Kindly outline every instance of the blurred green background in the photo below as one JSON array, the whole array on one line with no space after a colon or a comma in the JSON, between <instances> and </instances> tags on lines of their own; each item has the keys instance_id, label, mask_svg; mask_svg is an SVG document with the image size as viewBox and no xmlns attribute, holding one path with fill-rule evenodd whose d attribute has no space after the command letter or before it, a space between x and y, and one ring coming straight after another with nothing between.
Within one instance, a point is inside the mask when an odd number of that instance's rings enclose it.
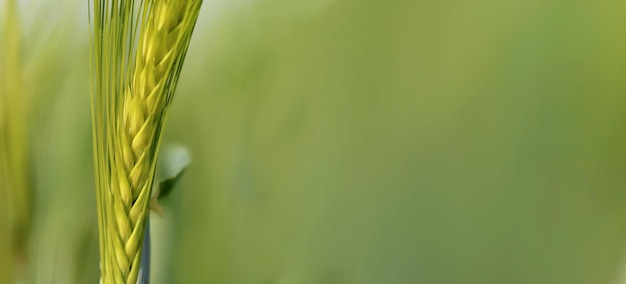
<instances>
[{"instance_id":1,"label":"blurred green background","mask_svg":"<svg viewBox=\"0 0 626 284\"><path fill-rule=\"evenodd\" d=\"M163 146L186 145L194 158L180 185L165 203L166 217L153 216L153 283L280 284L547 283L626 283L626 15L625 1L492 0L390 1L358 0L205 0L165 131ZM98 279L96 207L93 177L89 89L87 1L72 0L53 4L42 1L21 1L26 84L35 100L29 118L34 178L34 218L24 283L96 283Z\"/></svg>"}]
</instances>

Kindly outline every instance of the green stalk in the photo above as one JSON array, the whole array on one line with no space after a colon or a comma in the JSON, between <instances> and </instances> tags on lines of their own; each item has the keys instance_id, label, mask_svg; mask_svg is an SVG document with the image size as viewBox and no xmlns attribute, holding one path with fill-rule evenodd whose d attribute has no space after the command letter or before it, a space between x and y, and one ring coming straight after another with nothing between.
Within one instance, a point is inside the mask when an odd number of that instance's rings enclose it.
<instances>
[{"instance_id":1,"label":"green stalk","mask_svg":"<svg viewBox=\"0 0 626 284\"><path fill-rule=\"evenodd\" d=\"M0 67L0 196L3 201L1 214L0 214L3 238L3 248L0 252L4 260L0 260L2 267L16 268L16 261L20 262L25 255L25 243L31 223L30 189L28 185L27 168L27 148L25 112L27 98L23 86L23 74L21 58L21 38L17 4L15 0L6 0L5 5L3 38L1 42ZM13 260L4 259L7 254L5 246L10 246L8 256ZM2 273L7 275L12 273Z\"/></svg>"}]
</instances>

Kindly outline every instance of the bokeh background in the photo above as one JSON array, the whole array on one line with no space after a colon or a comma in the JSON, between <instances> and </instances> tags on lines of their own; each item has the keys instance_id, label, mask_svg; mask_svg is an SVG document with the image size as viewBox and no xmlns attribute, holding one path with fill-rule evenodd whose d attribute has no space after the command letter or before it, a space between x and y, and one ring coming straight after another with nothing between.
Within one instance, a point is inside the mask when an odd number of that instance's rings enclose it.
<instances>
[{"instance_id":1,"label":"bokeh background","mask_svg":"<svg viewBox=\"0 0 626 284\"><path fill-rule=\"evenodd\" d=\"M626 283L626 13L625 1L494 0L386 1L364 0L205 0L165 131L164 148L186 146L194 159L175 191L164 202L166 217L152 216L152 283L278 284L443 284L464 283L577 284ZM99 277L90 116L87 1L19 1L25 86L29 105L27 119L32 170L33 220L26 253L15 272L19 283L97 283Z\"/></svg>"}]
</instances>

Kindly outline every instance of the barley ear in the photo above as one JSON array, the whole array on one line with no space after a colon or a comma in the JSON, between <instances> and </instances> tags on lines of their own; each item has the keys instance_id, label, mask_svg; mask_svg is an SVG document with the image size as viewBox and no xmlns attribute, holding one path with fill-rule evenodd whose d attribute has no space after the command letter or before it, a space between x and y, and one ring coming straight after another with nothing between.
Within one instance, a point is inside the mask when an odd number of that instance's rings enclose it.
<instances>
[{"instance_id":1,"label":"barley ear","mask_svg":"<svg viewBox=\"0 0 626 284\"><path fill-rule=\"evenodd\" d=\"M90 8L92 32L90 37L92 70L92 110L94 149L101 255L101 270L103 283L120 283L135 284L138 278L142 255L142 246L149 215L149 203L156 165L160 139L165 120L176 86L202 1L198 0L145 0L137 4L132 1L118 1L94 0Z\"/></svg>"}]
</instances>

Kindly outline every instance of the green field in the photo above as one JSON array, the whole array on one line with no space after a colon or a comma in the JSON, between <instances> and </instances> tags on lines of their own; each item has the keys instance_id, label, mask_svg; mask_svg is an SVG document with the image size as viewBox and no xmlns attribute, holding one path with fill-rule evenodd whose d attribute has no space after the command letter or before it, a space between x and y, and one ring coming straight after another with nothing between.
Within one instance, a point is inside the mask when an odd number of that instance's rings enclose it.
<instances>
[{"instance_id":1,"label":"green field","mask_svg":"<svg viewBox=\"0 0 626 284\"><path fill-rule=\"evenodd\" d=\"M626 1L492 0L388 0L252 0L204 1L162 139L162 153L173 147L187 147L193 160L179 184L164 202L165 218L152 213L152 283L294 284L626 284ZM0 282L17 279L14 283L97 283L99 278L97 229L90 107L88 1L19 1L20 74L7 71L8 62L7 0L1 0L0 77L21 79L20 97L26 106L23 116L31 217L27 232L16 239L7 225L14 203L6 186L0 192L0 239ZM0 100L0 139L11 140L1 123L11 121L12 100ZM14 90L1 78L0 98Z\"/></svg>"}]
</instances>

